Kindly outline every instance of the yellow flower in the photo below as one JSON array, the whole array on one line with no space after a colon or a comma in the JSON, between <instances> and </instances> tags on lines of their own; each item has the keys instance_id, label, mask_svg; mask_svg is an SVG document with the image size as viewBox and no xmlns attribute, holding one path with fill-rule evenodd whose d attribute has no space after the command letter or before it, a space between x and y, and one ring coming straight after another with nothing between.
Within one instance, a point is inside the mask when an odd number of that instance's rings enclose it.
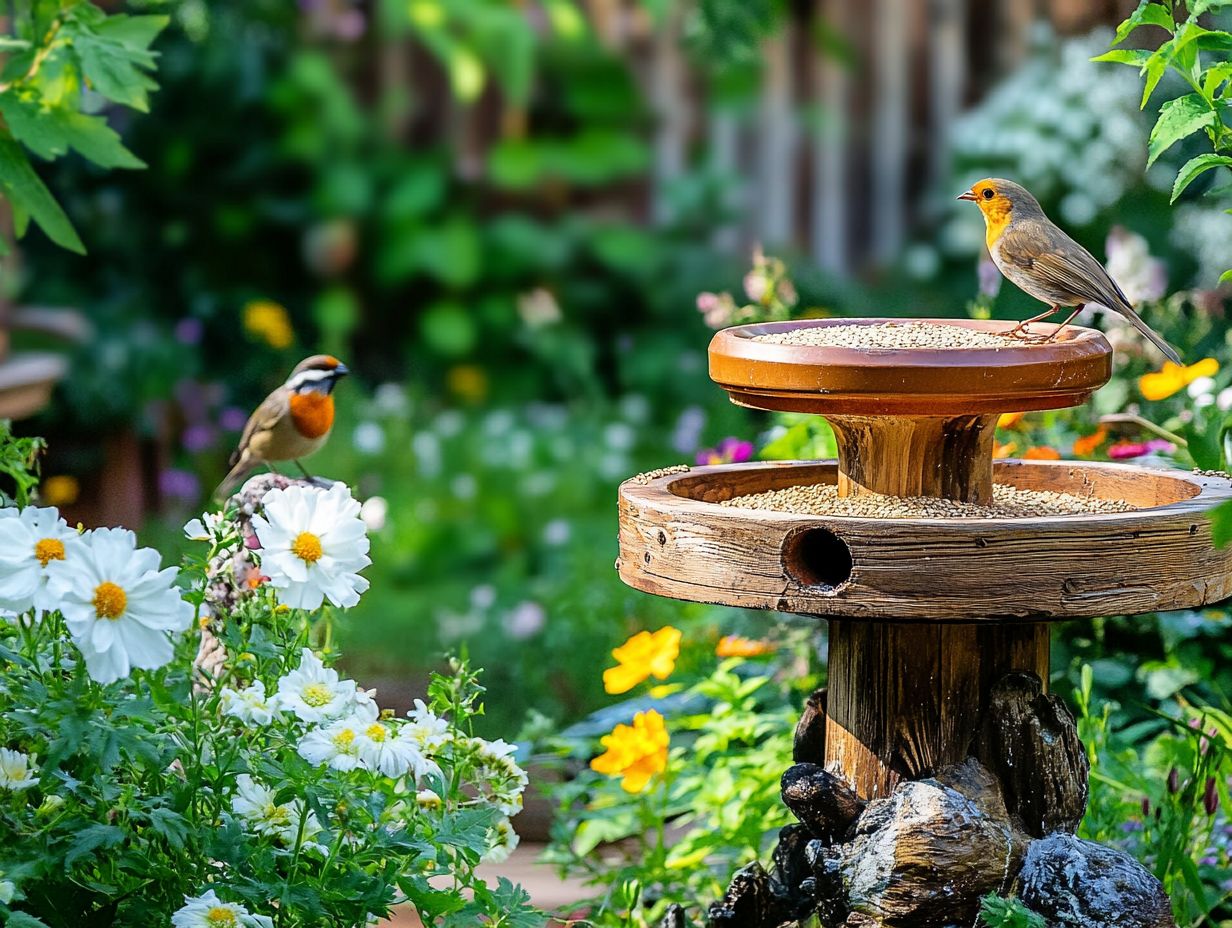
<instances>
[{"instance_id":1,"label":"yellow flower","mask_svg":"<svg viewBox=\"0 0 1232 928\"><path fill-rule=\"evenodd\" d=\"M447 387L454 395L467 402L475 404L482 402L486 398L488 391L488 378L484 370L480 366L469 364L464 364L451 367L446 376Z\"/></svg>"},{"instance_id":2,"label":"yellow flower","mask_svg":"<svg viewBox=\"0 0 1232 928\"><path fill-rule=\"evenodd\" d=\"M1148 400L1161 400L1173 395L1200 377L1212 377L1219 371L1219 362L1214 358L1208 358L1184 367L1167 360L1159 371L1140 376L1138 384L1141 394Z\"/></svg>"},{"instance_id":3,"label":"yellow flower","mask_svg":"<svg viewBox=\"0 0 1232 928\"><path fill-rule=\"evenodd\" d=\"M1061 456L1058 450L1045 446L1034 446L1026 450L1023 455L1024 459L1033 460L1059 460Z\"/></svg>"},{"instance_id":4,"label":"yellow flower","mask_svg":"<svg viewBox=\"0 0 1232 928\"><path fill-rule=\"evenodd\" d=\"M1013 412L1001 414L998 419L997 427L1007 429L1013 428L1021 422L1027 413L1024 412Z\"/></svg>"},{"instance_id":5,"label":"yellow flower","mask_svg":"<svg viewBox=\"0 0 1232 928\"><path fill-rule=\"evenodd\" d=\"M600 740L606 752L591 761L590 767L598 773L622 777L621 787L629 793L642 792L652 776L666 770L669 740L662 715L653 709L635 714L632 726L618 723L611 733Z\"/></svg>"},{"instance_id":6,"label":"yellow flower","mask_svg":"<svg viewBox=\"0 0 1232 928\"><path fill-rule=\"evenodd\" d=\"M1099 447L1108 437L1106 428L1101 424L1094 433L1076 439L1073 446L1073 454L1081 456L1088 456L1094 454Z\"/></svg>"},{"instance_id":7,"label":"yellow flower","mask_svg":"<svg viewBox=\"0 0 1232 928\"><path fill-rule=\"evenodd\" d=\"M775 649L775 645L769 641L752 639L736 635L731 635L722 637L716 647L715 653L719 658L742 657L754 657L772 653Z\"/></svg>"},{"instance_id":8,"label":"yellow flower","mask_svg":"<svg viewBox=\"0 0 1232 928\"><path fill-rule=\"evenodd\" d=\"M284 349L292 345L295 337L287 310L278 303L268 300L255 300L246 304L243 310L243 326L250 335L262 339L271 347L277 349Z\"/></svg>"},{"instance_id":9,"label":"yellow flower","mask_svg":"<svg viewBox=\"0 0 1232 928\"><path fill-rule=\"evenodd\" d=\"M69 475L59 475L47 478L43 481L40 492L41 500L45 505L55 507L71 506L79 499L80 487L76 478Z\"/></svg>"},{"instance_id":10,"label":"yellow flower","mask_svg":"<svg viewBox=\"0 0 1232 928\"><path fill-rule=\"evenodd\" d=\"M994 440L993 447L993 458L1007 458L1015 452L1018 445L1014 442L1003 444Z\"/></svg>"},{"instance_id":11,"label":"yellow flower","mask_svg":"<svg viewBox=\"0 0 1232 928\"><path fill-rule=\"evenodd\" d=\"M667 626L653 633L646 631L639 632L613 651L612 655L618 662L617 666L604 671L603 676L605 691L612 695L625 693L652 675L659 680L666 679L673 671L682 635L678 629Z\"/></svg>"}]
</instances>

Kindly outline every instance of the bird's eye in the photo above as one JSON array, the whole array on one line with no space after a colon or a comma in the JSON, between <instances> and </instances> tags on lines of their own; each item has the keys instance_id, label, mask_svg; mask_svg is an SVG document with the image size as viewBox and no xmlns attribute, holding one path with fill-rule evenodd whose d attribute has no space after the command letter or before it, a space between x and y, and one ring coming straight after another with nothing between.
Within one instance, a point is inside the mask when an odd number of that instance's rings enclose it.
<instances>
[{"instance_id":1,"label":"bird's eye","mask_svg":"<svg viewBox=\"0 0 1232 928\"><path fill-rule=\"evenodd\" d=\"M989 200L993 198L995 194L992 188L985 188L981 194L984 199Z\"/></svg>"}]
</instances>

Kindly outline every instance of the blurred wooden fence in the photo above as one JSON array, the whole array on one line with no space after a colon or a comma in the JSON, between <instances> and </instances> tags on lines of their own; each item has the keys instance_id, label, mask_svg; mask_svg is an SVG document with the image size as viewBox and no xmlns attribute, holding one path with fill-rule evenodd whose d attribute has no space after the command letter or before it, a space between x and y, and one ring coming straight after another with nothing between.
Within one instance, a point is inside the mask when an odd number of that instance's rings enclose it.
<instances>
[{"instance_id":1,"label":"blurred wooden fence","mask_svg":"<svg viewBox=\"0 0 1232 928\"><path fill-rule=\"evenodd\" d=\"M793 3L785 28L765 42L760 97L753 113L726 109L706 99L679 40L683 17L677 12L664 25L653 23L638 0L583 0L593 26L603 42L631 60L656 113L648 213L659 221L668 217L667 187L699 156L740 178L744 220L738 227L715 231L719 243L736 249L757 241L773 247L793 246L812 255L822 267L839 272L894 258L913 225L922 221L919 196L930 183L944 182L949 172L945 141L955 118L1024 57L1035 22L1049 20L1056 35L1081 34L1100 24L1115 24L1135 6L1134 0L804 0ZM835 43L848 51L836 56ZM823 33L838 41L818 41Z\"/></svg>"}]
</instances>

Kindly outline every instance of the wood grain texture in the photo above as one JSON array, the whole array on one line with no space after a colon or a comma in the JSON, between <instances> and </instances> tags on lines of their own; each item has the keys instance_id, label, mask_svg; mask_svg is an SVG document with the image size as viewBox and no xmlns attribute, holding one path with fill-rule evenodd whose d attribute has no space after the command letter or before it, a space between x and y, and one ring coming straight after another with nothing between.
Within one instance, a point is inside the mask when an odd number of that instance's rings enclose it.
<instances>
[{"instance_id":1,"label":"wood grain texture","mask_svg":"<svg viewBox=\"0 0 1232 928\"><path fill-rule=\"evenodd\" d=\"M826 771L842 777L862 800L887 797L900 782L929 776L942 767L963 762L980 727L994 684L1011 671L1027 672L1048 679L1048 626L1039 623L998 625L898 623L831 620L824 764Z\"/></svg>"},{"instance_id":2,"label":"wood grain texture","mask_svg":"<svg viewBox=\"0 0 1232 928\"><path fill-rule=\"evenodd\" d=\"M995 480L1018 486L1124 499L1146 509L1125 513L1018 519L868 519L813 516L718 506L719 500L804 483L836 483L838 466L832 462L763 463L694 468L641 482L630 480L620 486L619 572L625 583L647 592L686 600L815 615L874 620L902 619L936 622L994 622L1021 619L1036 621L1192 608L1232 596L1232 547L1216 549L1206 512L1232 496L1232 480L1118 464L1035 461L996 461ZM801 536L819 529L831 532L850 552L850 576L843 582L829 586L791 562Z\"/></svg>"},{"instance_id":3,"label":"wood grain texture","mask_svg":"<svg viewBox=\"0 0 1232 928\"><path fill-rule=\"evenodd\" d=\"M991 503L993 447L997 414L949 417L831 415L826 418L834 432L838 449L838 496L847 497L874 493L897 497L930 496L978 504Z\"/></svg>"}]
</instances>

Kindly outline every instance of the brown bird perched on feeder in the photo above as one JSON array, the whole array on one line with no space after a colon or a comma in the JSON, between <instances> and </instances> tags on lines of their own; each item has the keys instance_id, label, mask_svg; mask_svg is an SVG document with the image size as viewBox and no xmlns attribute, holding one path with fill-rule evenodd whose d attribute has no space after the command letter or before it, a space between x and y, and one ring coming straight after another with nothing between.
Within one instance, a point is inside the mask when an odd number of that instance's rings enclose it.
<instances>
[{"instance_id":1,"label":"brown bird perched on feeder","mask_svg":"<svg viewBox=\"0 0 1232 928\"><path fill-rule=\"evenodd\" d=\"M231 469L216 491L216 497L225 498L257 467L263 464L271 467L275 462L292 461L308 476L299 460L321 449L328 438L334 422L335 408L332 393L338 381L349 373L348 368L334 357L327 355L314 355L300 362L293 370L285 383L268 395L247 421L238 446L229 462Z\"/></svg>"},{"instance_id":2,"label":"brown bird perched on feeder","mask_svg":"<svg viewBox=\"0 0 1232 928\"><path fill-rule=\"evenodd\" d=\"M1029 325L1053 315L1063 307L1076 307L1053 334L1053 339L1089 302L1097 302L1122 315L1175 364L1182 363L1176 351L1147 325L1136 312L1120 288L1093 256L1048 219L1036 199L1019 184L1000 178L988 178L979 181L957 198L975 202L982 212L986 227L986 243L993 261L1005 277L1029 295L1050 305L1048 310L1019 324L1012 332L1026 332Z\"/></svg>"}]
</instances>

